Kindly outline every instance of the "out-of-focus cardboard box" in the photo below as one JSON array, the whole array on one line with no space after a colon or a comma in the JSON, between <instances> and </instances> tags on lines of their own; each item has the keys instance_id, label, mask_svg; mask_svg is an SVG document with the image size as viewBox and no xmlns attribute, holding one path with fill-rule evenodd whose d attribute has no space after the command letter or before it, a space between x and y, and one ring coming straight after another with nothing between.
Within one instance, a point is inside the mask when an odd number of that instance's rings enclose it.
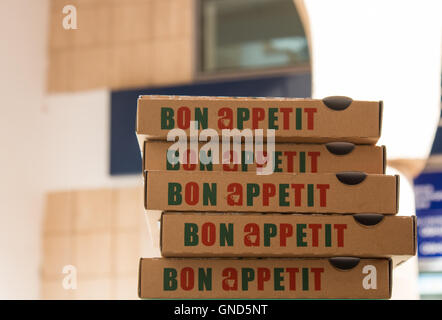
<instances>
[{"instance_id":1,"label":"out-of-focus cardboard box","mask_svg":"<svg viewBox=\"0 0 442 320\"><path fill-rule=\"evenodd\" d=\"M144 298L202 298L206 299L219 298L223 299L236 298L250 299L263 298L317 298L388 299L391 295L391 261L386 259L333 258L299 259L178 259L140 259L139 297Z\"/></svg>"}]
</instances>

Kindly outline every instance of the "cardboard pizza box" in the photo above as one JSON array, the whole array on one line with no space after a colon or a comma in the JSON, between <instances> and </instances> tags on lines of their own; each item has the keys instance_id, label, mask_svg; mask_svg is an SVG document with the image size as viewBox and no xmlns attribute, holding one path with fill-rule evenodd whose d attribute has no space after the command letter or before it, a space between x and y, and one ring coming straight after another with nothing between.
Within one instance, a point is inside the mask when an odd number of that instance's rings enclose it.
<instances>
[{"instance_id":1,"label":"cardboard pizza box","mask_svg":"<svg viewBox=\"0 0 442 320\"><path fill-rule=\"evenodd\" d=\"M308 299L316 298L327 299L387 299L391 297L392 265L390 259L362 259L354 257L334 257L336 258L290 259L185 259L145 258L140 260L139 277L139 298L178 299L295 299L299 298Z\"/></svg>"},{"instance_id":2,"label":"cardboard pizza box","mask_svg":"<svg viewBox=\"0 0 442 320\"><path fill-rule=\"evenodd\" d=\"M143 171L184 171L197 172L201 171L254 172L262 171L265 167L270 166L275 173L281 172L290 173L334 173L344 171L362 171L368 173L381 174L385 173L386 163L386 146L358 145L346 142L332 142L325 144L308 144L276 143L273 152L269 152L266 145L259 150L253 146L249 149L242 143L235 149L236 144L230 144L228 150L219 142L217 157L210 157L210 161L205 161L202 157L209 153L201 149L207 146L203 143L197 144L195 149L191 149L190 144L186 145L186 151L180 156L179 150L175 149L173 142L145 140L143 147L143 157L142 161ZM173 160L168 162L168 157Z\"/></svg>"},{"instance_id":3,"label":"cardboard pizza box","mask_svg":"<svg viewBox=\"0 0 442 320\"><path fill-rule=\"evenodd\" d=\"M172 129L179 129L188 136L192 135L192 130L200 134L203 129L213 129L220 136L229 134L240 135L233 129L244 130L252 130L254 135L267 137L269 129L274 130L276 142L323 143L334 141L343 141L361 144L375 144L381 135L382 109L382 101L355 101L348 97L336 96L321 99L275 98L198 97L184 96L171 96L147 95L139 97L136 126L136 132L142 149L142 142L147 139L160 140L165 140ZM191 125L192 120L198 122L197 128ZM259 135L259 129L263 129Z\"/></svg>"},{"instance_id":4,"label":"cardboard pizza box","mask_svg":"<svg viewBox=\"0 0 442 320\"><path fill-rule=\"evenodd\" d=\"M330 213L344 213L348 214L363 213L397 214L398 207L399 176L375 174L367 174L360 172L345 172L333 174L329 173L319 174L297 174L283 173L267 175L258 175L253 172L234 173L230 172L186 172L152 171L145 174L145 210L180 211L188 211L251 212Z\"/></svg>"},{"instance_id":5,"label":"cardboard pizza box","mask_svg":"<svg viewBox=\"0 0 442 320\"><path fill-rule=\"evenodd\" d=\"M343 256L369 257L374 258L385 257L392 258L395 266L416 254L416 216L386 216L377 214L334 215L312 214L238 213L207 213L163 212L161 220L161 252L164 257L296 257L320 257Z\"/></svg>"}]
</instances>

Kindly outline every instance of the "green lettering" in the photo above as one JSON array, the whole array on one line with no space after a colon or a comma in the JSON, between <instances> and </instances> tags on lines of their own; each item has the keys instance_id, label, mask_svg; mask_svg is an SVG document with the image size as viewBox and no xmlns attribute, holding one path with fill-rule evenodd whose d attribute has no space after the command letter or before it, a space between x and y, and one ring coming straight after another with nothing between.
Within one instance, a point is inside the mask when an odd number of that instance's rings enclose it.
<instances>
[{"instance_id":1,"label":"green lettering","mask_svg":"<svg viewBox=\"0 0 442 320\"><path fill-rule=\"evenodd\" d=\"M247 291L249 282L254 280L255 276L254 274L254 270L251 268L242 268L242 289L243 291Z\"/></svg>"},{"instance_id":2,"label":"green lettering","mask_svg":"<svg viewBox=\"0 0 442 320\"><path fill-rule=\"evenodd\" d=\"M313 207L314 205L314 185L312 184L308 184L308 205L309 207Z\"/></svg>"},{"instance_id":3,"label":"green lettering","mask_svg":"<svg viewBox=\"0 0 442 320\"><path fill-rule=\"evenodd\" d=\"M278 108L269 108L268 113L269 111L269 126L268 124L269 129L278 129L278 125L276 123L278 119L278 116L275 114L278 112Z\"/></svg>"},{"instance_id":4,"label":"green lettering","mask_svg":"<svg viewBox=\"0 0 442 320\"><path fill-rule=\"evenodd\" d=\"M227 228L226 223L222 223L221 225L220 223L220 246L227 246L233 246L234 240L234 227L233 223L229 223Z\"/></svg>"},{"instance_id":5,"label":"green lettering","mask_svg":"<svg viewBox=\"0 0 442 320\"><path fill-rule=\"evenodd\" d=\"M166 154L166 170L179 170L180 164L178 158L179 160L179 152L178 150L172 151L174 150L168 150L168 151ZM175 162L177 163L173 164L169 162L168 158L173 158L171 159L177 161Z\"/></svg>"},{"instance_id":6,"label":"green lettering","mask_svg":"<svg viewBox=\"0 0 442 320\"><path fill-rule=\"evenodd\" d=\"M174 111L172 108L162 107L161 110L161 129L173 129L174 127L174 118L173 120L174 115Z\"/></svg>"},{"instance_id":7,"label":"green lettering","mask_svg":"<svg viewBox=\"0 0 442 320\"><path fill-rule=\"evenodd\" d=\"M176 269L172 268L164 268L163 279L163 289L166 291L173 291L177 289L177 283L176 276L177 278L177 273Z\"/></svg>"},{"instance_id":8,"label":"green lettering","mask_svg":"<svg viewBox=\"0 0 442 320\"><path fill-rule=\"evenodd\" d=\"M282 274L284 271L284 269L282 268L274 268L274 290L276 291L280 291L284 290L284 286L280 283L284 280L284 278Z\"/></svg>"},{"instance_id":9,"label":"green lettering","mask_svg":"<svg viewBox=\"0 0 442 320\"><path fill-rule=\"evenodd\" d=\"M217 199L217 185L216 183L212 183L211 185L208 183L204 183L203 186L203 205L205 206L209 205L209 201L212 206L216 205Z\"/></svg>"},{"instance_id":10,"label":"green lettering","mask_svg":"<svg viewBox=\"0 0 442 320\"><path fill-rule=\"evenodd\" d=\"M207 129L208 127L208 108L203 108L201 111L201 108L196 108L195 111L195 121L197 121L197 127L203 129Z\"/></svg>"},{"instance_id":11,"label":"green lettering","mask_svg":"<svg viewBox=\"0 0 442 320\"><path fill-rule=\"evenodd\" d=\"M209 171L213 171L213 159L209 158L211 157L211 150L208 150L206 154L204 151L205 150L200 150L200 171L205 171L205 170ZM206 164L202 163L201 159L211 160Z\"/></svg>"},{"instance_id":12,"label":"green lettering","mask_svg":"<svg viewBox=\"0 0 442 320\"><path fill-rule=\"evenodd\" d=\"M246 154L245 150L242 150L241 153L241 169L243 172L247 172L248 168L248 164L246 162Z\"/></svg>"},{"instance_id":13,"label":"green lettering","mask_svg":"<svg viewBox=\"0 0 442 320\"><path fill-rule=\"evenodd\" d=\"M243 129L243 122L249 120L250 116L250 112L248 108L238 108L237 111L237 128L241 130Z\"/></svg>"},{"instance_id":14,"label":"green lettering","mask_svg":"<svg viewBox=\"0 0 442 320\"><path fill-rule=\"evenodd\" d=\"M271 238L276 236L277 232L277 228L275 224L270 224L266 223L265 225L264 223L264 246L269 247L271 242L270 240Z\"/></svg>"},{"instance_id":15,"label":"green lettering","mask_svg":"<svg viewBox=\"0 0 442 320\"><path fill-rule=\"evenodd\" d=\"M289 184L280 184L279 187L279 206L284 207L285 207L289 206L289 202L287 200L289 194L287 190L289 188Z\"/></svg>"},{"instance_id":16,"label":"green lettering","mask_svg":"<svg viewBox=\"0 0 442 320\"><path fill-rule=\"evenodd\" d=\"M308 291L309 289L309 272L308 268L302 268L302 290L304 291Z\"/></svg>"},{"instance_id":17,"label":"green lettering","mask_svg":"<svg viewBox=\"0 0 442 320\"><path fill-rule=\"evenodd\" d=\"M260 188L258 184L254 184L250 183L251 184L247 184L247 206L253 206L253 198L258 196L260 192Z\"/></svg>"},{"instance_id":18,"label":"green lettering","mask_svg":"<svg viewBox=\"0 0 442 320\"><path fill-rule=\"evenodd\" d=\"M304 231L306 227L306 224L297 224L297 246L300 247L305 247L307 246L307 242L303 240L306 236L306 234Z\"/></svg>"},{"instance_id":19,"label":"green lettering","mask_svg":"<svg viewBox=\"0 0 442 320\"><path fill-rule=\"evenodd\" d=\"M296 108L296 130L301 130L302 128L302 109L300 108Z\"/></svg>"},{"instance_id":20,"label":"green lettering","mask_svg":"<svg viewBox=\"0 0 442 320\"><path fill-rule=\"evenodd\" d=\"M305 152L300 152L300 170L298 170L302 173L305 173L306 171L306 165L305 167L306 161Z\"/></svg>"},{"instance_id":21,"label":"green lettering","mask_svg":"<svg viewBox=\"0 0 442 320\"><path fill-rule=\"evenodd\" d=\"M199 268L198 271L198 290L201 291L205 291L203 290L210 291L212 290L212 268L207 268L205 272L204 268Z\"/></svg>"},{"instance_id":22,"label":"green lettering","mask_svg":"<svg viewBox=\"0 0 442 320\"><path fill-rule=\"evenodd\" d=\"M280 151L276 151L274 152L275 156L275 161L274 163L275 167L274 172L282 172L282 168L280 166L282 163L282 152Z\"/></svg>"},{"instance_id":23,"label":"green lettering","mask_svg":"<svg viewBox=\"0 0 442 320\"><path fill-rule=\"evenodd\" d=\"M180 205L182 202L182 197L181 190L182 192L182 187L179 183L169 182L168 185L168 205Z\"/></svg>"},{"instance_id":24,"label":"green lettering","mask_svg":"<svg viewBox=\"0 0 442 320\"><path fill-rule=\"evenodd\" d=\"M198 232L198 228L197 224L193 223L185 223L184 228L184 245L187 246L194 246L198 245L199 239L197 232Z\"/></svg>"},{"instance_id":25,"label":"green lettering","mask_svg":"<svg viewBox=\"0 0 442 320\"><path fill-rule=\"evenodd\" d=\"M325 246L327 247L331 247L332 242L331 239L331 224L325 224Z\"/></svg>"}]
</instances>

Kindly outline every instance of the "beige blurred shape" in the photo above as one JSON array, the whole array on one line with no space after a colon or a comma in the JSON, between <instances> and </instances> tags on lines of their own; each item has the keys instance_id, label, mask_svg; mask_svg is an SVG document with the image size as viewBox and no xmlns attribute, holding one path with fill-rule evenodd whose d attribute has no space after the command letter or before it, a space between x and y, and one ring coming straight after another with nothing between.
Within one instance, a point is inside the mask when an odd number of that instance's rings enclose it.
<instances>
[{"instance_id":1,"label":"beige blurred shape","mask_svg":"<svg viewBox=\"0 0 442 320\"><path fill-rule=\"evenodd\" d=\"M50 8L49 41L49 64L47 86L49 93L68 92L101 88L119 89L185 83L193 80L194 0L95 0L91 1L79 0L52 0ZM76 5L78 30L65 30L62 25L63 14L62 9L65 4Z\"/></svg>"},{"instance_id":2,"label":"beige blurred shape","mask_svg":"<svg viewBox=\"0 0 442 320\"><path fill-rule=\"evenodd\" d=\"M41 297L45 299L137 299L138 267L139 258L143 256L147 257L156 255L158 249L153 247L151 240L152 236L148 231L146 222L144 218L143 197L143 190L139 187L126 188L78 190L53 192L47 195L43 230L43 253L41 273ZM65 265L71 265L75 267L77 272L77 288L73 290L63 288L63 279L67 276L62 271Z\"/></svg>"}]
</instances>

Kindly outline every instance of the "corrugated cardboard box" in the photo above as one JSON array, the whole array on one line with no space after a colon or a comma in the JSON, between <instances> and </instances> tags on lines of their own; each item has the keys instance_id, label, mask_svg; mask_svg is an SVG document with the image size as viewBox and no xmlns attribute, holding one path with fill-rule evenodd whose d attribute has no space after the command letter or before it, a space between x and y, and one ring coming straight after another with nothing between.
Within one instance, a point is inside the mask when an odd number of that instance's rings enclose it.
<instances>
[{"instance_id":1,"label":"corrugated cardboard box","mask_svg":"<svg viewBox=\"0 0 442 320\"><path fill-rule=\"evenodd\" d=\"M381 132L382 102L362 101L355 101L346 97L329 97L322 99L262 98L204 97L176 96L141 96L138 100L138 106L136 130L142 149L142 142L146 139L156 139L165 140L171 129L183 129L189 137L190 121L198 121L199 129L214 129L220 136L223 130L264 129L263 135L267 134L267 129L274 129L276 142L293 142L322 143L334 141L344 141L362 144L374 144L378 141Z\"/></svg>"},{"instance_id":2,"label":"corrugated cardboard box","mask_svg":"<svg viewBox=\"0 0 442 320\"><path fill-rule=\"evenodd\" d=\"M307 214L278 214L266 213L262 214L248 213L178 213L166 212L162 214L161 235L161 252L164 257L327 257L334 256L379 257L394 257L395 264L404 261L414 255L416 251L416 216L386 216L378 214L336 215Z\"/></svg>"},{"instance_id":3,"label":"corrugated cardboard box","mask_svg":"<svg viewBox=\"0 0 442 320\"><path fill-rule=\"evenodd\" d=\"M140 259L139 282L139 298L191 298L210 299L219 298L223 299L294 298L317 298L388 299L391 295L391 261L387 259L338 258L306 259L163 259Z\"/></svg>"},{"instance_id":4,"label":"corrugated cardboard box","mask_svg":"<svg viewBox=\"0 0 442 320\"><path fill-rule=\"evenodd\" d=\"M283 173L267 175L260 175L250 172L235 173L227 172L186 172L153 171L145 173L145 209L150 210L177 211L193 211L250 212L333 213L371 213L396 214L398 210L398 198L399 176L394 176L374 174L367 174L360 172L346 172L334 174L297 174Z\"/></svg>"},{"instance_id":5,"label":"corrugated cardboard box","mask_svg":"<svg viewBox=\"0 0 442 320\"><path fill-rule=\"evenodd\" d=\"M368 173L381 174L385 173L386 159L386 153L385 146L357 145L344 142L332 142L325 144L297 144L283 143L275 144L275 151L272 156L274 167L274 172L301 173L332 173L344 171L362 171ZM204 165L200 160L201 147L205 144L200 142L196 151L189 150L185 155L183 163L179 162L179 153L169 149L173 144L172 142L152 141L145 141L143 151L143 171L156 171L160 170L175 171L226 171L231 172L256 171L267 165L266 158L268 154L264 144L264 150L258 151L253 147L253 153L249 153L244 144L240 144L240 152L236 152L231 144L230 152L223 152L221 143L219 147L219 157ZM170 163L167 159L169 153L178 163ZM223 160L229 160L228 164L223 164ZM246 150L251 157L246 157ZM241 163L234 163L234 159Z\"/></svg>"}]
</instances>

